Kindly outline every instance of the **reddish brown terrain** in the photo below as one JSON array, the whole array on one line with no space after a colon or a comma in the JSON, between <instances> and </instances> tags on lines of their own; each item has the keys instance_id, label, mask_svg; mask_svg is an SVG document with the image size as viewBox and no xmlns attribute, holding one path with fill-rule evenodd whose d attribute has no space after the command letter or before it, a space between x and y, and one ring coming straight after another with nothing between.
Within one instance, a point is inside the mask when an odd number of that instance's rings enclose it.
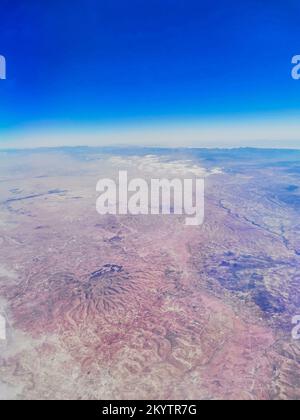
<instances>
[{"instance_id":1,"label":"reddish brown terrain","mask_svg":"<svg viewBox=\"0 0 300 420\"><path fill-rule=\"evenodd\" d=\"M300 399L300 343L291 337L291 320L299 308L300 225L298 201L290 202L290 196L284 195L285 187L300 184L296 166L278 163L277 155L261 162L261 155L224 157L218 154L212 159L206 155L182 156L182 163L188 158L206 171L206 222L200 227L186 227L182 216L100 216L96 211L96 181L102 177L115 176L119 169L130 169L132 174L150 177L167 171L170 176L177 171L179 156L160 155L149 160L142 152L118 152L76 150L65 150L1 153L0 186L0 313L4 314L7 325L7 340L0 342L0 398L36 399ZM274 160L278 166L274 179ZM293 163L298 156L289 158Z\"/></svg>"}]
</instances>

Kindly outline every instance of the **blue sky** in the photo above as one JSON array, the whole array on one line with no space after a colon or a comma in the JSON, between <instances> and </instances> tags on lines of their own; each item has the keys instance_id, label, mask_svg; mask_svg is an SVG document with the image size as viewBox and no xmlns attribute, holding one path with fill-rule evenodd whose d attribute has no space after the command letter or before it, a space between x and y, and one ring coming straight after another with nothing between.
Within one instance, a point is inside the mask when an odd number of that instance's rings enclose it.
<instances>
[{"instance_id":1,"label":"blue sky","mask_svg":"<svg viewBox=\"0 0 300 420\"><path fill-rule=\"evenodd\" d=\"M192 0L88 0L80 1L53 0L48 2L1 0L0 53L7 59L7 81L0 80L0 142L7 144L13 132L24 133L37 127L39 131L72 129L87 127L116 127L119 131L123 126L156 127L162 124L171 126L179 121L187 126L204 121L206 125L225 120L233 122L243 119L246 128L247 120L263 119L266 114L276 121L281 118L299 120L300 81L291 79L291 57L300 53L300 2L293 0L196 1Z\"/></svg>"}]
</instances>

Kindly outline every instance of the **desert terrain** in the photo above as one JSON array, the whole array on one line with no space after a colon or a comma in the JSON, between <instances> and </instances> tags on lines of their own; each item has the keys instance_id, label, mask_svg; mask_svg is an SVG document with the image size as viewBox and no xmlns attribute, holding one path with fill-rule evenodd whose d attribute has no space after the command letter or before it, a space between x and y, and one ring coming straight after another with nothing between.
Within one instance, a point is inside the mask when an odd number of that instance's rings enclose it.
<instances>
[{"instance_id":1,"label":"desert terrain","mask_svg":"<svg viewBox=\"0 0 300 420\"><path fill-rule=\"evenodd\" d=\"M60 149L0 152L0 313L6 320L6 340L0 340L0 399L300 399L300 342L292 338L292 317L300 314L300 151L242 149L238 150L130 149L110 149L68 148ZM116 177L118 170L127 170L131 175L145 178L205 175L205 221L203 225L190 227L185 225L183 216L171 215L158 216L100 215L96 212L96 183L100 177Z\"/></svg>"}]
</instances>

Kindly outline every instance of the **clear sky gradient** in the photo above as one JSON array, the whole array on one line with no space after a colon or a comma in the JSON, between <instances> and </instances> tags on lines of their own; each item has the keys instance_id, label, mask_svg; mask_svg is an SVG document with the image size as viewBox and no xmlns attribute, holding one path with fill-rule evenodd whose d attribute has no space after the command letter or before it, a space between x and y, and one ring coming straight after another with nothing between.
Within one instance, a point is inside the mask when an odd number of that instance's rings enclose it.
<instances>
[{"instance_id":1,"label":"clear sky gradient","mask_svg":"<svg viewBox=\"0 0 300 420\"><path fill-rule=\"evenodd\" d=\"M21 1L1 0L0 53L7 59L7 80L0 80L0 147L54 145L124 143L187 146L243 146L250 145L300 147L300 82L291 78L292 56L300 53L300 2L295 0L196 1L192 0L83 0Z\"/></svg>"}]
</instances>

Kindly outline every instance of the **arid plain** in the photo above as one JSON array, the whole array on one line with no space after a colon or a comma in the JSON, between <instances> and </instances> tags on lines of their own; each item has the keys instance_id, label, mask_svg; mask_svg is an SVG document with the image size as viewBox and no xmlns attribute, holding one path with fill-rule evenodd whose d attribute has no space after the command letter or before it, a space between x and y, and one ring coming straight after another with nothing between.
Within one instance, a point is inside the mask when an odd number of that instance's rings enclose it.
<instances>
[{"instance_id":1,"label":"arid plain","mask_svg":"<svg viewBox=\"0 0 300 420\"><path fill-rule=\"evenodd\" d=\"M103 149L71 148L64 149L0 152L0 312L6 321L6 340L0 341L0 398L17 399L300 399L300 342L292 338L292 318L300 313L300 152L250 149L232 150ZM133 176L152 177L205 176L205 220L203 226L187 227L182 216L126 216L100 215L96 212L96 183L100 177L116 177L119 170L127 170Z\"/></svg>"}]
</instances>

